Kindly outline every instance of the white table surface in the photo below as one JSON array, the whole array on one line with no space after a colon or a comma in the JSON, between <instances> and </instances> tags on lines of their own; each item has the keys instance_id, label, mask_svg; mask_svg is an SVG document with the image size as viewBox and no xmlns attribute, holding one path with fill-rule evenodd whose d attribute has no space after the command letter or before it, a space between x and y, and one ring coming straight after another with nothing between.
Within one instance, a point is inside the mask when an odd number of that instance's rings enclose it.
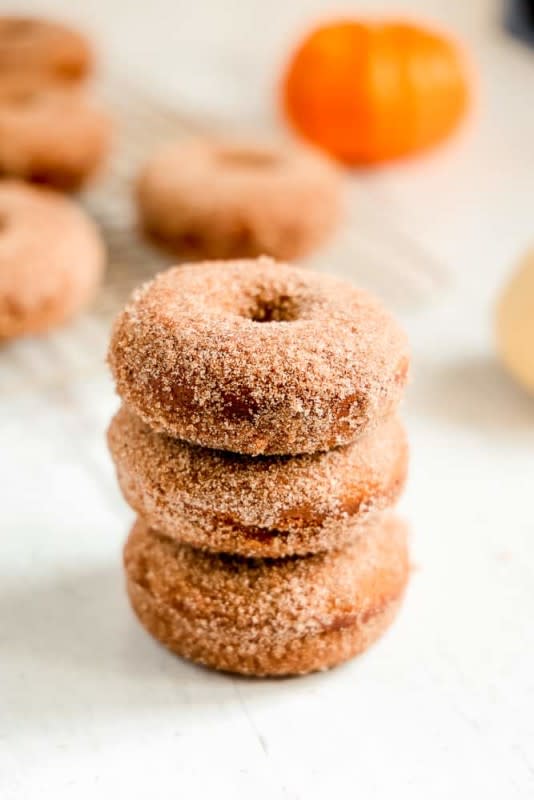
<instances>
[{"instance_id":1,"label":"white table surface","mask_svg":"<svg viewBox=\"0 0 534 800\"><path fill-rule=\"evenodd\" d=\"M143 632L128 608L119 555L132 515L120 497L104 442L104 429L117 403L106 371L55 389L0 397L0 797L4 800L150 798L363 798L526 800L534 796L534 529L532 506L534 479L534 403L509 382L494 359L490 313L497 289L518 253L534 236L534 56L493 30L490 4L430 3L424 8L455 24L472 43L485 78L476 119L455 142L430 157L375 173L369 184L393 206L405 225L447 263L455 275L454 287L440 301L405 321L413 343L414 378L404 406L413 452L411 478L401 511L411 520L414 572L402 613L392 630L366 655L330 673L290 680L252 681L215 674L174 658ZM147 5L116 3L113 26L103 0L75 13L97 30L111 53L122 44L125 63L146 48L143 78L174 97L185 88L201 105L206 99L176 75L139 27ZM201 13L176 3L174 36L201 39ZM286 35L305 13L287 10L288 24L257 7L269 40ZM169 43L171 27L155 12L172 4L152 2L151 32ZM241 11L249 24L252 4L211 3L218 20ZM66 2L25 5L69 11ZM227 21L222 34L230 39L238 23ZM240 101L253 118L253 104Z\"/></svg>"}]
</instances>

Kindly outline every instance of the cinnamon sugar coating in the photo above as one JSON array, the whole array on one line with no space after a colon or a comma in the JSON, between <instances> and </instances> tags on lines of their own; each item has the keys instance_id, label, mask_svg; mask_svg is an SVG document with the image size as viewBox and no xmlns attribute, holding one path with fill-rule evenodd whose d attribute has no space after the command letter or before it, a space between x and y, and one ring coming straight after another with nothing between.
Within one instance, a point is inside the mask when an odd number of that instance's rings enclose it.
<instances>
[{"instance_id":1,"label":"cinnamon sugar coating","mask_svg":"<svg viewBox=\"0 0 534 800\"><path fill-rule=\"evenodd\" d=\"M86 77L93 67L93 55L87 39L77 31L62 24L54 21L26 16L8 15L0 17L0 78L9 77L13 74L36 75L43 79L58 82L76 82Z\"/></svg>"},{"instance_id":2,"label":"cinnamon sugar coating","mask_svg":"<svg viewBox=\"0 0 534 800\"><path fill-rule=\"evenodd\" d=\"M151 530L138 519L125 546L124 558L129 596L135 612L146 629L157 639L179 655L218 669L252 675L291 675L329 668L361 652L379 637L392 620L401 600L409 575L406 528L398 520L387 517L364 537L345 548L315 555L275 560L250 559L206 553L178 543Z\"/></svg>"},{"instance_id":3,"label":"cinnamon sugar coating","mask_svg":"<svg viewBox=\"0 0 534 800\"><path fill-rule=\"evenodd\" d=\"M17 76L10 80L0 80L0 174L52 186L61 190L70 191L77 189L93 176L103 162L109 150L111 133L111 122L108 116L80 91L37 80L27 76Z\"/></svg>"},{"instance_id":4,"label":"cinnamon sugar coating","mask_svg":"<svg viewBox=\"0 0 534 800\"><path fill-rule=\"evenodd\" d=\"M105 256L103 243L94 224L80 208L60 194L12 180L0 181L0 339L41 332L64 322L89 302L96 290L104 268Z\"/></svg>"},{"instance_id":5,"label":"cinnamon sugar coating","mask_svg":"<svg viewBox=\"0 0 534 800\"><path fill-rule=\"evenodd\" d=\"M267 143L262 141L240 142L202 138L181 141L165 146L151 157L139 177L137 185L137 201L141 225L147 234L159 244L183 257L194 258L243 258L266 254L282 259L298 258L317 248L336 229L342 214L342 180L340 170L322 154L303 146Z\"/></svg>"},{"instance_id":6,"label":"cinnamon sugar coating","mask_svg":"<svg viewBox=\"0 0 534 800\"><path fill-rule=\"evenodd\" d=\"M263 258L233 262L215 262L171 268L137 291L115 322L108 357L120 396L153 429L201 446L254 455L316 452L346 444L393 412L399 402L407 377L409 360L406 337L391 316L369 294L337 279Z\"/></svg>"},{"instance_id":7,"label":"cinnamon sugar coating","mask_svg":"<svg viewBox=\"0 0 534 800\"><path fill-rule=\"evenodd\" d=\"M203 549L259 557L277 557L315 552L341 546L365 532L377 514L395 502L405 484L408 456L408 446L402 425L396 417L388 419L350 445L323 453L293 456L250 457L196 447L153 431L123 406L112 421L108 433L108 443L116 467L119 483L126 500L151 527L170 537Z\"/></svg>"}]
</instances>

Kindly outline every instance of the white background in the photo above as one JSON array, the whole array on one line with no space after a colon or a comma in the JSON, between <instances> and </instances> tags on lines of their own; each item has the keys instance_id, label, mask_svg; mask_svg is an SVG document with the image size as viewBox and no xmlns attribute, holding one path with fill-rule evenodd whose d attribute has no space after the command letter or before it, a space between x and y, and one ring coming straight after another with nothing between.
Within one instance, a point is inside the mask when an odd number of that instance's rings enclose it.
<instances>
[{"instance_id":1,"label":"white background","mask_svg":"<svg viewBox=\"0 0 534 800\"><path fill-rule=\"evenodd\" d=\"M467 38L482 78L475 116L459 137L433 155L374 173L365 180L405 227L445 262L454 275L454 287L437 302L405 319L414 347L414 378L404 407L413 449L411 480L401 508L411 522L414 571L406 602L396 625L370 653L330 673L276 682L243 680L211 673L170 656L142 631L127 608L119 554L132 515L119 497L104 441L104 429L117 403L106 372L50 390L0 397L0 796L2 800L144 798L371 798L523 800L534 797L534 533L534 403L508 380L495 361L491 319L495 295L517 256L534 237L534 54L502 35L497 4L435 1L406 6L447 23ZM332 11L334 5L317 2L104 2L80 4L56 1L23 5L62 14L88 26L99 37L103 57L184 109L252 124L273 124L271 78L289 42L317 9Z\"/></svg>"}]
</instances>

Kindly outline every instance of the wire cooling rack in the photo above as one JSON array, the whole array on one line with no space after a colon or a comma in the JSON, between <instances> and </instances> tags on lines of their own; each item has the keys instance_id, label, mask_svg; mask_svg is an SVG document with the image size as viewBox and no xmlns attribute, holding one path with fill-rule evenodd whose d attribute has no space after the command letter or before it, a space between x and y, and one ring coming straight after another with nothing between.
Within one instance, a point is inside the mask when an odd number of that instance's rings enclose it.
<instances>
[{"instance_id":1,"label":"wire cooling rack","mask_svg":"<svg viewBox=\"0 0 534 800\"><path fill-rule=\"evenodd\" d=\"M210 131L214 126L191 119L121 79L116 78L101 90L104 101L114 117L115 129L115 145L106 173L80 200L100 226L107 245L109 261L103 284L91 308L67 326L42 337L17 340L0 347L0 396L25 390L62 385L78 377L104 370L106 351L112 319L133 289L173 261L145 243L137 231L132 200L132 182L142 161L160 142ZM309 260L309 265L316 269L334 272L374 291L396 310L410 308L425 301L448 281L448 271L409 234L398 228L384 207L372 203L369 193L355 179L349 182L348 220L344 228L329 247Z\"/></svg>"}]
</instances>

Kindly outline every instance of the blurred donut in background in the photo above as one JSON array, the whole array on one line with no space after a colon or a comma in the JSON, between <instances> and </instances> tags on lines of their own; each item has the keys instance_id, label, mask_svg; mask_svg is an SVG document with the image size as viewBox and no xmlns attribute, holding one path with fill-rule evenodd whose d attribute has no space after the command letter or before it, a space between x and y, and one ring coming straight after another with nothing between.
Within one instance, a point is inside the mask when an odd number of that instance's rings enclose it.
<instances>
[{"instance_id":1,"label":"blurred donut in background","mask_svg":"<svg viewBox=\"0 0 534 800\"><path fill-rule=\"evenodd\" d=\"M144 166L137 182L137 202L141 227L152 240L179 255L191 259L241 258L265 255L290 260L303 256L319 247L335 230L342 217L342 178L337 168L318 152L304 147L267 143L260 141L237 142L202 138L171 144L156 152Z\"/></svg>"},{"instance_id":2,"label":"blurred donut in background","mask_svg":"<svg viewBox=\"0 0 534 800\"><path fill-rule=\"evenodd\" d=\"M534 395L534 248L525 255L503 291L498 302L496 318L496 330L498 351L505 367L509 372L525 389Z\"/></svg>"},{"instance_id":3,"label":"blurred donut in background","mask_svg":"<svg viewBox=\"0 0 534 800\"><path fill-rule=\"evenodd\" d=\"M91 300L98 286L105 264L105 250L97 229L88 216L74 203L62 195L47 189L34 187L18 181L0 180L0 340L46 331L65 322Z\"/></svg>"},{"instance_id":4,"label":"blurred donut in background","mask_svg":"<svg viewBox=\"0 0 534 800\"><path fill-rule=\"evenodd\" d=\"M0 174L46 184L59 189L70 191L77 189L94 175L103 162L110 146L111 124L109 117L89 99L85 93L73 88L41 82L27 76L0 82Z\"/></svg>"},{"instance_id":5,"label":"blurred donut in background","mask_svg":"<svg viewBox=\"0 0 534 800\"><path fill-rule=\"evenodd\" d=\"M93 68L94 59L90 44L82 34L62 24L53 21L23 16L1 16L0 21L0 75L2 79L13 74L37 75L50 80L71 83L75 83L86 78Z\"/></svg>"}]
</instances>

